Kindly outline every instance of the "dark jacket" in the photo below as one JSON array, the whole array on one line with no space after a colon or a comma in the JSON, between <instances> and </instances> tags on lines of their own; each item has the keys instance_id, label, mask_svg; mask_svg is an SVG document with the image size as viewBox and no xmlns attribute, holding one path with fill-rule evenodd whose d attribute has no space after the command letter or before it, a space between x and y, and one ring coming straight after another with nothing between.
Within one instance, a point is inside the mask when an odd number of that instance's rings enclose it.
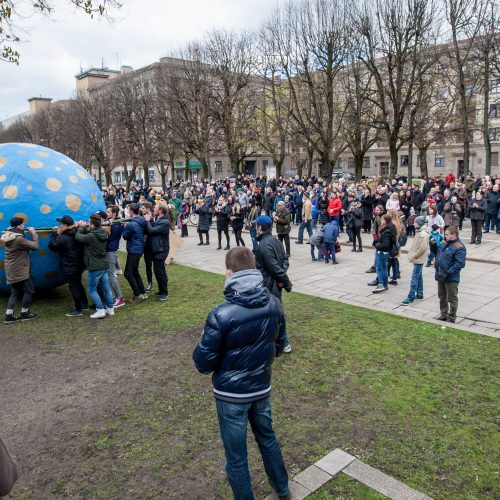
<instances>
[{"instance_id":1,"label":"dark jacket","mask_svg":"<svg viewBox=\"0 0 500 500\"><path fill-rule=\"evenodd\" d=\"M108 237L108 234L104 228L100 227L87 232L85 228L81 227L76 231L75 240L83 245L84 249L84 264L86 269L91 272L108 269L108 262L106 254L106 245Z\"/></svg>"},{"instance_id":2,"label":"dark jacket","mask_svg":"<svg viewBox=\"0 0 500 500\"><path fill-rule=\"evenodd\" d=\"M425 196L423 192L419 190L414 190L412 194L412 203L416 213L420 213L421 207L425 198Z\"/></svg>"},{"instance_id":3,"label":"dark jacket","mask_svg":"<svg viewBox=\"0 0 500 500\"><path fill-rule=\"evenodd\" d=\"M264 285L275 296L281 300L281 289L277 283L282 283L284 288L288 293L292 288L292 284L287 274L287 270L289 266L289 262L282 243L269 232L257 236L259 245L256 251L256 267L262 273Z\"/></svg>"},{"instance_id":4,"label":"dark jacket","mask_svg":"<svg viewBox=\"0 0 500 500\"><path fill-rule=\"evenodd\" d=\"M373 207L375 200L373 196L369 195L370 196L363 196L361 200L363 213L363 220L367 220L371 221L373 217Z\"/></svg>"},{"instance_id":5,"label":"dark jacket","mask_svg":"<svg viewBox=\"0 0 500 500\"><path fill-rule=\"evenodd\" d=\"M246 403L268 397L271 389L271 366L275 357L283 352L285 335L285 325L283 309L279 301L264 287L261 274L256 270L245 270L236 273L226 280L224 292L226 301L211 310L207 318L202 337L193 354L194 363L199 371L206 374L213 372L214 396L218 399L235 403Z\"/></svg>"},{"instance_id":6,"label":"dark jacket","mask_svg":"<svg viewBox=\"0 0 500 500\"><path fill-rule=\"evenodd\" d=\"M108 238L106 249L107 252L113 252L118 251L121 238L123 232L123 228L122 224L118 223L113 224L110 220L111 224L110 229L110 234Z\"/></svg>"},{"instance_id":7,"label":"dark jacket","mask_svg":"<svg viewBox=\"0 0 500 500\"><path fill-rule=\"evenodd\" d=\"M486 208L487 213L491 215L495 215L498 213L499 207L500 196L500 192L488 191L485 198L486 199L487 209Z\"/></svg>"},{"instance_id":8,"label":"dark jacket","mask_svg":"<svg viewBox=\"0 0 500 500\"><path fill-rule=\"evenodd\" d=\"M226 204L224 207L218 208L216 209L219 210L215 212L215 215L217 219L217 229L223 231L227 229L228 227L229 220L229 216L231 211L230 206Z\"/></svg>"},{"instance_id":9,"label":"dark jacket","mask_svg":"<svg viewBox=\"0 0 500 500\"><path fill-rule=\"evenodd\" d=\"M243 229L244 223L243 213L240 211L239 213L233 212L230 215L230 217L234 217L233 221L232 219L231 221L231 225L233 229L235 231Z\"/></svg>"},{"instance_id":10,"label":"dark jacket","mask_svg":"<svg viewBox=\"0 0 500 500\"><path fill-rule=\"evenodd\" d=\"M444 218L443 216L445 226L454 226L458 227L460 222L460 217L463 210L461 206L457 203L454 204L450 202L444 204Z\"/></svg>"},{"instance_id":11,"label":"dark jacket","mask_svg":"<svg viewBox=\"0 0 500 500\"><path fill-rule=\"evenodd\" d=\"M83 246L74 239L78 228L74 227L59 234L55 231L51 234L51 238L49 242L49 249L60 254L60 268L63 273L69 275L81 273L83 269Z\"/></svg>"},{"instance_id":12,"label":"dark jacket","mask_svg":"<svg viewBox=\"0 0 500 500\"><path fill-rule=\"evenodd\" d=\"M339 227L338 222L335 220L325 225L323 239L324 244L325 243L331 243L336 242L339 235Z\"/></svg>"},{"instance_id":13,"label":"dark jacket","mask_svg":"<svg viewBox=\"0 0 500 500\"><path fill-rule=\"evenodd\" d=\"M357 208L354 208L349 210L346 217L346 223L349 228L353 229L362 227L363 223L363 211L361 207Z\"/></svg>"},{"instance_id":14,"label":"dark jacket","mask_svg":"<svg viewBox=\"0 0 500 500\"><path fill-rule=\"evenodd\" d=\"M263 209L269 211L273 211L274 207L274 197L273 193L267 193L264 195L263 204Z\"/></svg>"},{"instance_id":15,"label":"dark jacket","mask_svg":"<svg viewBox=\"0 0 500 500\"><path fill-rule=\"evenodd\" d=\"M209 231L210 227L210 215L211 213L209 208L205 205L196 209L195 212L199 216L197 230L200 231Z\"/></svg>"},{"instance_id":16,"label":"dark jacket","mask_svg":"<svg viewBox=\"0 0 500 500\"><path fill-rule=\"evenodd\" d=\"M275 214L276 220L277 218L276 225L276 234L289 234L291 229L291 216L289 210L283 207L283 210L277 210Z\"/></svg>"},{"instance_id":17,"label":"dark jacket","mask_svg":"<svg viewBox=\"0 0 500 500\"><path fill-rule=\"evenodd\" d=\"M38 250L39 246L38 236L33 236L33 240L29 240L24 236L24 232L16 227L7 229L2 235L1 240L5 245L5 259L4 264L7 281L8 284L24 281L30 278L30 271L31 265L29 252L33 250Z\"/></svg>"},{"instance_id":18,"label":"dark jacket","mask_svg":"<svg viewBox=\"0 0 500 500\"><path fill-rule=\"evenodd\" d=\"M170 224L168 216L167 215L160 217L152 223L147 221L146 229L150 243L151 253L164 255L167 257L169 250L169 238Z\"/></svg>"},{"instance_id":19,"label":"dark jacket","mask_svg":"<svg viewBox=\"0 0 500 500\"><path fill-rule=\"evenodd\" d=\"M143 254L145 247L145 241L144 237L146 225L146 222L143 216L137 216L130 220L126 226L123 231L123 237L127 242L126 249L128 253L139 254Z\"/></svg>"},{"instance_id":20,"label":"dark jacket","mask_svg":"<svg viewBox=\"0 0 500 500\"><path fill-rule=\"evenodd\" d=\"M483 197L481 200L472 199L469 204L466 210L466 216L472 220L481 220L481 221L485 219L486 202ZM473 208L473 204L477 204L478 208Z\"/></svg>"},{"instance_id":21,"label":"dark jacket","mask_svg":"<svg viewBox=\"0 0 500 500\"><path fill-rule=\"evenodd\" d=\"M395 225L391 222L383 228L380 232L378 241L374 245L377 251L386 252L391 252L396 242L396 229Z\"/></svg>"},{"instance_id":22,"label":"dark jacket","mask_svg":"<svg viewBox=\"0 0 500 500\"><path fill-rule=\"evenodd\" d=\"M466 249L464 244L457 238L455 241L451 242L442 241L444 242L439 246L435 261L435 277L437 281L454 282L460 283L460 270L465 266L466 258Z\"/></svg>"}]
</instances>

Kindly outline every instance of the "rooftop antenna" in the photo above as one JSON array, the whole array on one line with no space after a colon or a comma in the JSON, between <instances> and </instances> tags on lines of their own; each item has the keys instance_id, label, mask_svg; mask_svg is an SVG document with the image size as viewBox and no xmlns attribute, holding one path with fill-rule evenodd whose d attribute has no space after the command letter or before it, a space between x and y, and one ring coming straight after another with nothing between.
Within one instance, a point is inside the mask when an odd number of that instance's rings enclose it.
<instances>
[{"instance_id":1,"label":"rooftop antenna","mask_svg":"<svg viewBox=\"0 0 500 500\"><path fill-rule=\"evenodd\" d=\"M104 69L104 57L102 57L102 61L101 68Z\"/></svg>"},{"instance_id":2,"label":"rooftop antenna","mask_svg":"<svg viewBox=\"0 0 500 500\"><path fill-rule=\"evenodd\" d=\"M116 56L116 68L117 70L120 69L119 58L119 53L117 52L113 52L115 53L111 53Z\"/></svg>"}]
</instances>

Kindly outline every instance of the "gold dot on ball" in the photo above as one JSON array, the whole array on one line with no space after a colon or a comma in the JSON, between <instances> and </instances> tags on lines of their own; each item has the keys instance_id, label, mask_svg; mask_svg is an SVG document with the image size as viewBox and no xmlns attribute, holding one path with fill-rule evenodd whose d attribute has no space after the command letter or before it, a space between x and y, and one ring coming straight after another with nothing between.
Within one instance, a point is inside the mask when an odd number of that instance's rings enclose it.
<instances>
[{"instance_id":1,"label":"gold dot on ball","mask_svg":"<svg viewBox=\"0 0 500 500\"><path fill-rule=\"evenodd\" d=\"M16 198L18 194L18 190L17 186L14 185L10 185L3 188L2 194L3 192L3 197L7 199L14 199Z\"/></svg>"},{"instance_id":2,"label":"gold dot on ball","mask_svg":"<svg viewBox=\"0 0 500 500\"><path fill-rule=\"evenodd\" d=\"M32 189L32 186L30 185L28 185L26 189L29 191L33 190Z\"/></svg>"},{"instance_id":3,"label":"gold dot on ball","mask_svg":"<svg viewBox=\"0 0 500 500\"><path fill-rule=\"evenodd\" d=\"M5 182L6 178L7 179L6 175L0 175L0 182Z\"/></svg>"},{"instance_id":4,"label":"gold dot on ball","mask_svg":"<svg viewBox=\"0 0 500 500\"><path fill-rule=\"evenodd\" d=\"M66 160L62 159L63 160L60 160L62 164L67 165L68 165L68 162Z\"/></svg>"},{"instance_id":5,"label":"gold dot on ball","mask_svg":"<svg viewBox=\"0 0 500 500\"><path fill-rule=\"evenodd\" d=\"M43 162L42 162L38 160L30 160L27 165L28 165L29 168L34 169L39 169L43 168Z\"/></svg>"},{"instance_id":6,"label":"gold dot on ball","mask_svg":"<svg viewBox=\"0 0 500 500\"><path fill-rule=\"evenodd\" d=\"M3 157L0 157L0 168L4 167L8 162L7 158Z\"/></svg>"},{"instance_id":7,"label":"gold dot on ball","mask_svg":"<svg viewBox=\"0 0 500 500\"><path fill-rule=\"evenodd\" d=\"M2 212L0 212L0 221L3 220L4 216Z\"/></svg>"},{"instance_id":8,"label":"gold dot on ball","mask_svg":"<svg viewBox=\"0 0 500 500\"><path fill-rule=\"evenodd\" d=\"M40 208L40 212L45 215L50 213L51 211L51 207L48 205L42 205Z\"/></svg>"},{"instance_id":9,"label":"gold dot on ball","mask_svg":"<svg viewBox=\"0 0 500 500\"><path fill-rule=\"evenodd\" d=\"M18 217L23 219L25 224L26 223L27 223L29 219L27 215L24 213L19 213L21 212L14 214L14 217Z\"/></svg>"},{"instance_id":10,"label":"gold dot on ball","mask_svg":"<svg viewBox=\"0 0 500 500\"><path fill-rule=\"evenodd\" d=\"M45 184L47 188L48 189L52 191L58 191L61 187L62 186L61 182L57 179L53 178L48 178L45 183Z\"/></svg>"},{"instance_id":11,"label":"gold dot on ball","mask_svg":"<svg viewBox=\"0 0 500 500\"><path fill-rule=\"evenodd\" d=\"M41 157L48 157L49 155L49 153L44 151L38 151L36 154Z\"/></svg>"},{"instance_id":12,"label":"gold dot on ball","mask_svg":"<svg viewBox=\"0 0 500 500\"><path fill-rule=\"evenodd\" d=\"M80 209L81 205L81 201L79 197L75 195L68 195L65 199L66 206L71 210L73 211L77 211Z\"/></svg>"},{"instance_id":13,"label":"gold dot on ball","mask_svg":"<svg viewBox=\"0 0 500 500\"><path fill-rule=\"evenodd\" d=\"M17 153L17 154L22 155L26 154L27 152L24 150L19 150Z\"/></svg>"},{"instance_id":14,"label":"gold dot on ball","mask_svg":"<svg viewBox=\"0 0 500 500\"><path fill-rule=\"evenodd\" d=\"M91 198L94 203L97 201L97 198L95 194L93 193L92 192Z\"/></svg>"},{"instance_id":15,"label":"gold dot on ball","mask_svg":"<svg viewBox=\"0 0 500 500\"><path fill-rule=\"evenodd\" d=\"M70 175L69 178L70 182L76 184L79 182L77 177L73 175Z\"/></svg>"},{"instance_id":16,"label":"gold dot on ball","mask_svg":"<svg viewBox=\"0 0 500 500\"><path fill-rule=\"evenodd\" d=\"M86 172L81 169L78 169L77 172L76 172L79 177L83 179L87 179L88 177Z\"/></svg>"}]
</instances>

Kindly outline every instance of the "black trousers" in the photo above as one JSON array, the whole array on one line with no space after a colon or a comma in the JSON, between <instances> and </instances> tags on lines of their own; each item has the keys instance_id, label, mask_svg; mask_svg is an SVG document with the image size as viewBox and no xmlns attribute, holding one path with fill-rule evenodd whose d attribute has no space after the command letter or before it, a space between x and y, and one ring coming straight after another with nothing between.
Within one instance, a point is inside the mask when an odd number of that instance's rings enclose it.
<instances>
[{"instance_id":1,"label":"black trousers","mask_svg":"<svg viewBox=\"0 0 500 500\"><path fill-rule=\"evenodd\" d=\"M82 284L82 271L72 274L65 274L68 285L69 290L72 296L74 303L74 309L80 311L82 310L83 305L88 306L89 303L85 289Z\"/></svg>"},{"instance_id":2,"label":"black trousers","mask_svg":"<svg viewBox=\"0 0 500 500\"><path fill-rule=\"evenodd\" d=\"M365 219L363 222L363 230L368 233L370 233L371 229L371 227L372 221L369 219Z\"/></svg>"},{"instance_id":3,"label":"black trousers","mask_svg":"<svg viewBox=\"0 0 500 500\"><path fill-rule=\"evenodd\" d=\"M235 238L237 246L240 246L240 242L242 246L245 246L245 243L243 239L242 238L242 228L237 228L239 229L234 229Z\"/></svg>"},{"instance_id":4,"label":"black trousers","mask_svg":"<svg viewBox=\"0 0 500 500\"><path fill-rule=\"evenodd\" d=\"M228 226L224 226L226 227L217 227L218 242L218 246L221 246L222 236L222 234L224 234L226 238L227 247L231 246L230 245L230 239L228 230Z\"/></svg>"},{"instance_id":5,"label":"black trousers","mask_svg":"<svg viewBox=\"0 0 500 500\"><path fill-rule=\"evenodd\" d=\"M280 242L284 243L287 256L290 256L290 238L288 233L286 234L279 234L277 235Z\"/></svg>"},{"instance_id":6,"label":"black trousers","mask_svg":"<svg viewBox=\"0 0 500 500\"><path fill-rule=\"evenodd\" d=\"M481 243L482 235L482 226L484 221L482 220L471 220L471 243L477 243L475 242Z\"/></svg>"},{"instance_id":7,"label":"black trousers","mask_svg":"<svg viewBox=\"0 0 500 500\"><path fill-rule=\"evenodd\" d=\"M11 294L8 301L7 305L7 309L14 309L17 302L21 301L23 309L29 309L32 301L32 297L34 293L34 288L31 279L27 279L22 281L11 284Z\"/></svg>"},{"instance_id":8,"label":"black trousers","mask_svg":"<svg viewBox=\"0 0 500 500\"><path fill-rule=\"evenodd\" d=\"M198 230L199 237L200 241L200 243L203 243L203 239L202 235L205 234L206 236L206 243L209 243L209 230Z\"/></svg>"},{"instance_id":9,"label":"black trousers","mask_svg":"<svg viewBox=\"0 0 500 500\"><path fill-rule=\"evenodd\" d=\"M152 260L155 277L158 284L159 292L160 295L168 295L168 278L166 270L165 261L168 254L166 253L159 253L153 254L153 258Z\"/></svg>"},{"instance_id":10,"label":"black trousers","mask_svg":"<svg viewBox=\"0 0 500 500\"><path fill-rule=\"evenodd\" d=\"M145 248L144 256L146 271L147 281L148 283L152 283L152 274L153 258L153 254L149 248Z\"/></svg>"},{"instance_id":11,"label":"black trousers","mask_svg":"<svg viewBox=\"0 0 500 500\"><path fill-rule=\"evenodd\" d=\"M134 297L145 293L145 289L141 276L139 272L139 265L142 254L128 253L126 263L124 274L125 279L127 280L132 289Z\"/></svg>"},{"instance_id":12,"label":"black trousers","mask_svg":"<svg viewBox=\"0 0 500 500\"><path fill-rule=\"evenodd\" d=\"M356 239L358 243L358 246L361 250L362 246L361 231L361 227L354 227L353 226L352 231L353 249L356 249Z\"/></svg>"}]
</instances>

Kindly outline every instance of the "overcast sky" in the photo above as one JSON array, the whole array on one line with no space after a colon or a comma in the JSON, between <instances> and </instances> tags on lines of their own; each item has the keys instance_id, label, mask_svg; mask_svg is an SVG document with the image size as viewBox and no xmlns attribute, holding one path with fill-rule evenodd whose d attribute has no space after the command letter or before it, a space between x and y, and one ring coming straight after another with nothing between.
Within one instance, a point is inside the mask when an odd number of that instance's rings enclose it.
<instances>
[{"instance_id":1,"label":"overcast sky","mask_svg":"<svg viewBox=\"0 0 500 500\"><path fill-rule=\"evenodd\" d=\"M123 8L114 15L118 19L111 24L103 20L91 19L69 7L65 0L54 0L50 3L57 9L50 20L37 15L23 21L23 26L29 28L29 32L23 35L24 41L20 47L21 57L19 66L0 62L0 120L27 110L28 106L27 99L34 96L50 97L55 100L71 97L75 94L75 76L81 68L100 67L104 59L104 65L114 70L121 65L131 65L134 69L147 65L170 53L188 41L200 37L208 30L219 27L227 29L251 29L256 27L272 12L278 0L123 0Z\"/></svg>"}]
</instances>

